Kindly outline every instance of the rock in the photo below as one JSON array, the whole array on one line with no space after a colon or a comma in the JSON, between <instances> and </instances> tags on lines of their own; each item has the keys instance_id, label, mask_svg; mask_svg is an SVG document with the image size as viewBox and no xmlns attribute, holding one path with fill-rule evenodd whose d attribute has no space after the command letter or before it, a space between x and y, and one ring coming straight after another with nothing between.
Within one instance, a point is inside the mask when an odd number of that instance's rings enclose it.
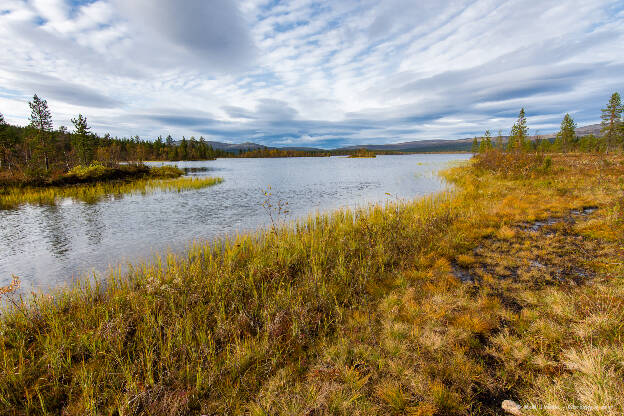
<instances>
[{"instance_id":1,"label":"rock","mask_svg":"<svg viewBox=\"0 0 624 416\"><path fill-rule=\"evenodd\" d=\"M521 406L517 403L511 400L504 400L502 403L502 408L505 412L515 416L521 416L522 414L521 410Z\"/></svg>"}]
</instances>

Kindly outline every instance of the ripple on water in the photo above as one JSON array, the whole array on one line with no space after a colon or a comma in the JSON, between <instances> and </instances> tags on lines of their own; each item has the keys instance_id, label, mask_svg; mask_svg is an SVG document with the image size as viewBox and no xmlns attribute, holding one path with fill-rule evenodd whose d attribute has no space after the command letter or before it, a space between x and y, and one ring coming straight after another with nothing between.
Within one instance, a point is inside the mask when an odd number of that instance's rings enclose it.
<instances>
[{"instance_id":1,"label":"ripple on water","mask_svg":"<svg viewBox=\"0 0 624 416\"><path fill-rule=\"evenodd\" d=\"M204 241L269 225L269 219L262 204L265 199L264 191L270 186L274 201L281 200L288 203L289 219L300 218L312 213L329 211L344 207L352 208L396 199L409 199L444 189L444 183L435 173L451 161L467 159L470 155L410 155L406 156L379 156L373 159L323 158L259 159L223 159L201 162L179 162L175 164L195 176L222 176L225 182L215 186L182 193L159 193L109 198L95 204L78 203L67 200L56 206L23 206L14 210L0 211L0 285L7 284L13 274L20 276L25 288L37 287L44 289L69 282L76 276L93 271L105 271L111 265L148 259L155 253L186 248L193 240Z\"/></svg>"}]
</instances>

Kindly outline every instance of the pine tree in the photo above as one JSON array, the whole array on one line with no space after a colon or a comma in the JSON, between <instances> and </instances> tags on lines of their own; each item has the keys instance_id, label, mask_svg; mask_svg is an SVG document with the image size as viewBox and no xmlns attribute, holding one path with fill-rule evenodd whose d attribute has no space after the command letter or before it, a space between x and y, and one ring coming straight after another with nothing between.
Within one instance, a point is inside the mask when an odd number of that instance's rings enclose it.
<instances>
[{"instance_id":1,"label":"pine tree","mask_svg":"<svg viewBox=\"0 0 624 416\"><path fill-rule=\"evenodd\" d=\"M561 146L561 150L568 151L575 137L576 124L570 115L566 114L563 119L561 123L561 127L560 131L557 136L557 139L560 139Z\"/></svg>"},{"instance_id":2,"label":"pine tree","mask_svg":"<svg viewBox=\"0 0 624 416\"><path fill-rule=\"evenodd\" d=\"M528 130L524 107L520 111L518 118L511 130L508 146L509 150L513 150L524 149L526 140L528 135Z\"/></svg>"},{"instance_id":3,"label":"pine tree","mask_svg":"<svg viewBox=\"0 0 624 416\"><path fill-rule=\"evenodd\" d=\"M80 162L82 165L87 166L92 162L95 150L95 144L92 136L90 132L90 128L87 123L87 119L80 113L77 118L71 120L74 125L75 129L73 136L74 145L78 153Z\"/></svg>"},{"instance_id":4,"label":"pine tree","mask_svg":"<svg viewBox=\"0 0 624 416\"><path fill-rule=\"evenodd\" d=\"M31 109L30 126L36 130L35 142L37 142L38 150L43 154L46 172L49 171L49 154L51 153L53 144L52 127L53 129L51 114L46 100L42 100L35 94L32 101L28 103Z\"/></svg>"},{"instance_id":5,"label":"pine tree","mask_svg":"<svg viewBox=\"0 0 624 416\"><path fill-rule=\"evenodd\" d=\"M604 137L609 147L613 146L617 143L619 134L622 113L623 109L619 93L615 92L612 95L606 108L601 110L602 127L601 131L604 133Z\"/></svg>"}]
</instances>

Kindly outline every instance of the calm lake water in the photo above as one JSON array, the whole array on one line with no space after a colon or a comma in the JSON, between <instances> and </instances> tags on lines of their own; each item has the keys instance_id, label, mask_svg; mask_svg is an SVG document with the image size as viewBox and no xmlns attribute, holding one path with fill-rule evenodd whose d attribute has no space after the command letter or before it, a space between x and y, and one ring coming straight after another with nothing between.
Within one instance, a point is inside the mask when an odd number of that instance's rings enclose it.
<instances>
[{"instance_id":1,"label":"calm lake water","mask_svg":"<svg viewBox=\"0 0 624 416\"><path fill-rule=\"evenodd\" d=\"M268 215L262 204L265 199L264 192L270 185L274 201L281 200L288 203L290 212L286 218L291 220L317 212L324 212L343 207L353 208L394 198L414 198L444 189L446 184L435 174L453 161L469 159L470 154L452 155L409 155L354 159L344 157L267 159L220 159L215 161L174 163L182 168L206 168L206 171L188 173L194 175L221 176L225 181L221 184L199 190L179 193L160 192L148 195L133 195L106 199L95 204L89 204L67 200L55 206L38 206L26 205L14 210L0 210L0 285L8 284L13 274L21 277L24 290L55 288L87 273L103 273L111 266L149 260L154 253L182 250L194 241L210 240L271 224Z\"/></svg>"}]
</instances>

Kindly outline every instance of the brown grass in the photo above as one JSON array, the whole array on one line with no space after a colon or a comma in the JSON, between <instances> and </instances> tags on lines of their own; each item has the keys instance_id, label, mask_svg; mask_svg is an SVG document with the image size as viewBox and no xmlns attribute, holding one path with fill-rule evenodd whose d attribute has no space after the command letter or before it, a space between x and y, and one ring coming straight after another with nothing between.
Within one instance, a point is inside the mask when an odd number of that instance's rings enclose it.
<instances>
[{"instance_id":1,"label":"brown grass","mask_svg":"<svg viewBox=\"0 0 624 416\"><path fill-rule=\"evenodd\" d=\"M31 299L23 312L6 311L0 322L0 365L0 409L9 414L139 414L368 415L372 414L441 415L500 414L502 400L511 399L526 407L524 414L578 414L574 406L592 415L622 413L624 290L624 223L622 219L624 160L621 156L557 155L546 170L542 159L514 162L523 169L478 160L445 173L458 186L452 195L320 217L213 247L197 246L184 258L171 257L138 267L128 276L111 276L105 287L80 286L71 291ZM470 276L464 284L457 276Z\"/></svg>"}]
</instances>

